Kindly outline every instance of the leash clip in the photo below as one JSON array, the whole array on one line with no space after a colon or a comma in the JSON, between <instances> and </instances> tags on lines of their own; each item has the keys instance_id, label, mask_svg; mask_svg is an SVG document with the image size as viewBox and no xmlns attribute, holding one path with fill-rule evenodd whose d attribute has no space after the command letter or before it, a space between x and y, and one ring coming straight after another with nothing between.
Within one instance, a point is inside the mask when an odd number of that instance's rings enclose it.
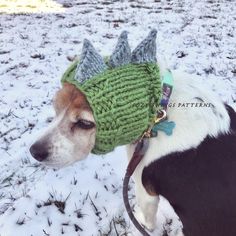
<instances>
[{"instance_id":1,"label":"leash clip","mask_svg":"<svg viewBox=\"0 0 236 236\"><path fill-rule=\"evenodd\" d=\"M144 138L151 138L151 132L154 125L160 122L166 118L167 116L167 114L165 110L164 109L162 110L157 114L156 118L154 118L154 124L151 125L143 134L139 140L140 141Z\"/></svg>"},{"instance_id":2,"label":"leash clip","mask_svg":"<svg viewBox=\"0 0 236 236\"><path fill-rule=\"evenodd\" d=\"M157 123L158 123L167 117L167 114L165 110L163 108L163 111L162 109L154 120L155 125Z\"/></svg>"}]
</instances>

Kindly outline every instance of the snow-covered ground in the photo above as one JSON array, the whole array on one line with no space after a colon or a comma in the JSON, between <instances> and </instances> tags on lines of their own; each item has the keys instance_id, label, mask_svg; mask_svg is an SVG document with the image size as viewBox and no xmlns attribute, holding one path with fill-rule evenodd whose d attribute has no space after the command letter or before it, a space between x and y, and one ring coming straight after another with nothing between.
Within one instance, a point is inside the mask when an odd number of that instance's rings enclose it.
<instances>
[{"instance_id":1,"label":"snow-covered ground","mask_svg":"<svg viewBox=\"0 0 236 236\"><path fill-rule=\"evenodd\" d=\"M124 146L117 148L114 152L104 156L90 155L86 160L60 170L54 170L42 166L31 158L28 150L30 145L41 130L50 123L54 114L52 107L52 99L55 92L60 86L60 77L64 71L75 57L81 52L82 42L85 37L90 39L98 50L104 55L109 55L114 47L118 35L125 29L129 31L130 44L133 49L141 39L145 37L151 28L157 28L158 57L166 60L167 65L172 69L181 69L189 73L204 77L210 88L216 91L224 101L236 107L236 8L234 0L187 0L183 1L177 0L142 0L123 1L107 0L101 1L59 0L56 5L63 8L37 13L0 14L0 202L0 236L40 236L44 235L57 236L62 234L71 236L76 235L86 236L99 235L139 235L127 217L122 200L122 180L127 163ZM158 214L158 228L152 235L167 235L174 236L181 224L166 201L162 198ZM6 10L8 0L4 0L0 5L0 12ZM131 182L131 203L135 203L133 192L133 185ZM35 13L35 7L28 4L28 10L32 8Z\"/></svg>"}]
</instances>

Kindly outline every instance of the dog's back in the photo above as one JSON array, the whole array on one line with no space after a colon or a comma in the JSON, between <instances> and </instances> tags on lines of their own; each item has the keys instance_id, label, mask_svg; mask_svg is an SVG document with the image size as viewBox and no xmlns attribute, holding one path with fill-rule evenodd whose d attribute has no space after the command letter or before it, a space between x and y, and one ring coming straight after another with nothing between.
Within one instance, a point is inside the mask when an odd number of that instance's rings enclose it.
<instances>
[{"instance_id":1,"label":"dog's back","mask_svg":"<svg viewBox=\"0 0 236 236\"><path fill-rule=\"evenodd\" d=\"M217 138L209 136L203 140L199 146L182 152L176 152L165 156L155 161L148 166L144 168L142 176L143 185L148 186L155 191L155 193L160 194L167 198L179 216L183 224L185 236L236 236L236 114L231 107L227 106L226 107L231 120L230 126L231 132L226 134L220 134Z\"/></svg>"}]
</instances>

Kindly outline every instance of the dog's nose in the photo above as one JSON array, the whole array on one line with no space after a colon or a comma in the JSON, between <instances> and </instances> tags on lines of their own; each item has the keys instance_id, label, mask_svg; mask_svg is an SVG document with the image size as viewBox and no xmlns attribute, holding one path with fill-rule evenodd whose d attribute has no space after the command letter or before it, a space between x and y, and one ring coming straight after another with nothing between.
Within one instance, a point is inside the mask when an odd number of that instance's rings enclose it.
<instances>
[{"instance_id":1,"label":"dog's nose","mask_svg":"<svg viewBox=\"0 0 236 236\"><path fill-rule=\"evenodd\" d=\"M33 157L37 160L41 162L42 161L46 159L49 155L49 153L47 145L43 145L43 143L39 142L37 142L33 144L30 148L30 152Z\"/></svg>"}]
</instances>

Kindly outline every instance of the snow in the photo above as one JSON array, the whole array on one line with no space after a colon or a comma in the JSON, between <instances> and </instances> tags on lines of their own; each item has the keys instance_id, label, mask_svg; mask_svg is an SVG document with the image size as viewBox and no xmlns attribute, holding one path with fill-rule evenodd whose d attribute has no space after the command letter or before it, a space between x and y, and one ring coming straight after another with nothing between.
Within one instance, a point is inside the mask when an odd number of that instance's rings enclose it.
<instances>
[{"instance_id":1,"label":"snow","mask_svg":"<svg viewBox=\"0 0 236 236\"><path fill-rule=\"evenodd\" d=\"M236 7L231 0L167 1L153 0L113 1L109 0L103 1L59 0L61 1L50 1L49 8L41 13L29 13L33 5L27 7L26 13L8 14L0 13L0 161L0 236L23 236L30 235L37 236L48 235L53 236L62 235L140 235L129 220L122 201L122 180L127 163L125 148L120 147L110 154L103 156L90 155L87 159L64 169L56 170L45 167L36 162L30 155L28 149L37 136L51 121L54 114L52 107L52 97L60 87L60 77L76 55L81 51L83 38L89 38L102 55L109 55L115 46L117 36L124 30L128 30L130 44L133 49L147 34L151 28L157 28L158 57L165 61L171 69L180 69L192 74L200 75L209 86L226 102L236 108L236 16ZM175 235L177 229L181 228L181 224L166 200L162 198L158 214L158 228L152 235ZM4 0L0 5L0 12L6 12L6 6L10 1ZM133 183L131 183L130 200L135 205ZM61 9L51 10L54 4ZM33 4L38 1L29 1Z\"/></svg>"}]
</instances>

